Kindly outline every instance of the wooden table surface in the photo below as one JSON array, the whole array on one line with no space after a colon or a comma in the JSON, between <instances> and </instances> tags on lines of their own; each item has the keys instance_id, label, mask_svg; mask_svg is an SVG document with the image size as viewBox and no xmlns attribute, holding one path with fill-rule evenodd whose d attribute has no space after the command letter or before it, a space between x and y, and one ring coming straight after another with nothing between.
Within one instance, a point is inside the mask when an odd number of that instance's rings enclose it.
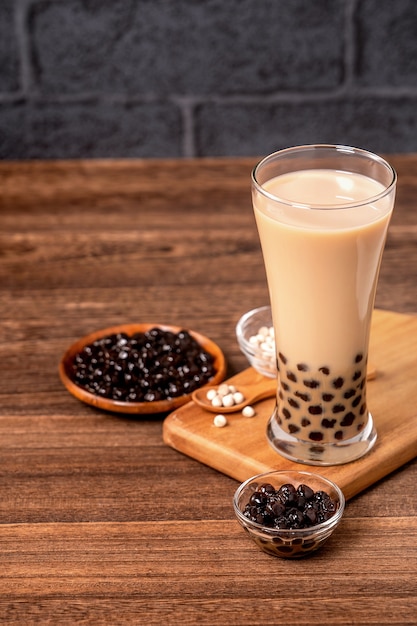
<instances>
[{"instance_id":1,"label":"wooden table surface","mask_svg":"<svg viewBox=\"0 0 417 626\"><path fill-rule=\"evenodd\" d=\"M238 482L164 445L161 416L129 417L101 412L74 399L59 381L58 363L65 349L78 338L100 328L127 322L150 322L175 324L197 330L217 342L226 354L230 376L248 366L235 341L234 326L243 312L268 302L263 264L251 206L249 176L256 159L214 159L196 161L104 161L0 163L0 523L0 624L29 624L312 624L417 624L417 459L349 501L341 526L322 550L305 560L291 561L263 555L237 525L231 503ZM399 175L397 199L382 266L376 304L379 308L417 314L417 155L388 156Z\"/></svg>"}]
</instances>

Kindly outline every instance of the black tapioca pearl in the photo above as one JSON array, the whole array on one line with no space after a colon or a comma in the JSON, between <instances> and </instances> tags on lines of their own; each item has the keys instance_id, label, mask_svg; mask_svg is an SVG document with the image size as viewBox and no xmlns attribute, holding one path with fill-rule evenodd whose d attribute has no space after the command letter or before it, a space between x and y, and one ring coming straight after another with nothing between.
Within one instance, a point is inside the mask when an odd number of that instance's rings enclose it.
<instances>
[{"instance_id":1,"label":"black tapioca pearl","mask_svg":"<svg viewBox=\"0 0 417 626\"><path fill-rule=\"evenodd\" d=\"M310 405L308 408L308 412L313 415L321 415L323 411L321 405Z\"/></svg>"},{"instance_id":2,"label":"black tapioca pearl","mask_svg":"<svg viewBox=\"0 0 417 626\"><path fill-rule=\"evenodd\" d=\"M344 439L344 435L343 431L339 430L334 433L334 438L339 441Z\"/></svg>"},{"instance_id":3,"label":"black tapioca pearl","mask_svg":"<svg viewBox=\"0 0 417 626\"><path fill-rule=\"evenodd\" d=\"M355 420L355 416L354 413L350 412L348 412L343 418L340 423L341 426L343 427L347 427L352 425Z\"/></svg>"},{"instance_id":4,"label":"black tapioca pearl","mask_svg":"<svg viewBox=\"0 0 417 626\"><path fill-rule=\"evenodd\" d=\"M288 392L290 390L290 386L285 381L281 381L281 386L284 390Z\"/></svg>"},{"instance_id":5,"label":"black tapioca pearl","mask_svg":"<svg viewBox=\"0 0 417 626\"><path fill-rule=\"evenodd\" d=\"M310 453L316 456L317 455L322 454L325 450L326 449L322 446L317 446L319 445L313 446L312 444L309 449Z\"/></svg>"},{"instance_id":6,"label":"black tapioca pearl","mask_svg":"<svg viewBox=\"0 0 417 626\"><path fill-rule=\"evenodd\" d=\"M336 419L332 419L324 418L321 422L322 427L325 428L329 429L330 428L334 428L334 427L336 423Z\"/></svg>"},{"instance_id":7,"label":"black tapioca pearl","mask_svg":"<svg viewBox=\"0 0 417 626\"><path fill-rule=\"evenodd\" d=\"M362 390L365 386L366 382L366 377L361 381L360 387Z\"/></svg>"},{"instance_id":8,"label":"black tapioca pearl","mask_svg":"<svg viewBox=\"0 0 417 626\"><path fill-rule=\"evenodd\" d=\"M283 543L283 539L279 537L273 537L272 539L272 543L278 545L282 545Z\"/></svg>"},{"instance_id":9,"label":"black tapioca pearl","mask_svg":"<svg viewBox=\"0 0 417 626\"><path fill-rule=\"evenodd\" d=\"M292 543L293 546L300 546L302 545L304 540L302 539L304 538L300 537L298 538L293 540Z\"/></svg>"},{"instance_id":10,"label":"black tapioca pearl","mask_svg":"<svg viewBox=\"0 0 417 626\"><path fill-rule=\"evenodd\" d=\"M360 415L364 415L367 409L366 404L365 402L361 407L359 413L360 411Z\"/></svg>"},{"instance_id":11,"label":"black tapioca pearl","mask_svg":"<svg viewBox=\"0 0 417 626\"><path fill-rule=\"evenodd\" d=\"M305 402L309 402L311 398L309 394L301 392L297 390L294 395L296 396Z\"/></svg>"},{"instance_id":12,"label":"black tapioca pearl","mask_svg":"<svg viewBox=\"0 0 417 626\"><path fill-rule=\"evenodd\" d=\"M298 402L294 399L293 398L289 398L288 400L288 404L294 408L298 409L300 406Z\"/></svg>"},{"instance_id":13,"label":"black tapioca pearl","mask_svg":"<svg viewBox=\"0 0 417 626\"><path fill-rule=\"evenodd\" d=\"M284 395L282 389L280 389L278 393L278 397L282 400L284 399Z\"/></svg>"},{"instance_id":14,"label":"black tapioca pearl","mask_svg":"<svg viewBox=\"0 0 417 626\"><path fill-rule=\"evenodd\" d=\"M355 358L355 363L360 363L363 359L363 355L362 353L358 353Z\"/></svg>"},{"instance_id":15,"label":"black tapioca pearl","mask_svg":"<svg viewBox=\"0 0 417 626\"><path fill-rule=\"evenodd\" d=\"M309 366L303 363L298 363L297 365L297 369L300 371L305 372L309 370Z\"/></svg>"},{"instance_id":16,"label":"black tapioca pearl","mask_svg":"<svg viewBox=\"0 0 417 626\"><path fill-rule=\"evenodd\" d=\"M337 389L338 389L342 388L344 384L344 380L343 377L338 377L332 381L333 386Z\"/></svg>"},{"instance_id":17,"label":"black tapioca pearl","mask_svg":"<svg viewBox=\"0 0 417 626\"><path fill-rule=\"evenodd\" d=\"M309 439L313 441L322 441L324 437L323 433L320 431L313 431L309 433Z\"/></svg>"},{"instance_id":18,"label":"black tapioca pearl","mask_svg":"<svg viewBox=\"0 0 417 626\"><path fill-rule=\"evenodd\" d=\"M286 372L287 376L287 379L292 381L293 382L297 382L297 378L295 374L293 372L289 371Z\"/></svg>"},{"instance_id":19,"label":"black tapioca pearl","mask_svg":"<svg viewBox=\"0 0 417 626\"><path fill-rule=\"evenodd\" d=\"M294 434L300 431L300 427L294 424L290 423L288 426L288 431L292 434Z\"/></svg>"},{"instance_id":20,"label":"black tapioca pearl","mask_svg":"<svg viewBox=\"0 0 417 626\"><path fill-rule=\"evenodd\" d=\"M301 421L301 425L304 427L306 427L310 425L311 423L309 419L305 417L303 417Z\"/></svg>"},{"instance_id":21,"label":"black tapioca pearl","mask_svg":"<svg viewBox=\"0 0 417 626\"><path fill-rule=\"evenodd\" d=\"M292 553L294 551L292 547L291 546L281 545L279 546L277 546L276 549L277 551L287 555Z\"/></svg>"},{"instance_id":22,"label":"black tapioca pearl","mask_svg":"<svg viewBox=\"0 0 417 626\"><path fill-rule=\"evenodd\" d=\"M327 393L323 393L322 396L322 400L325 402L329 402L333 400L335 396L334 395L334 394Z\"/></svg>"},{"instance_id":23,"label":"black tapioca pearl","mask_svg":"<svg viewBox=\"0 0 417 626\"><path fill-rule=\"evenodd\" d=\"M280 351L278 354L279 359L285 364L287 363L287 359Z\"/></svg>"},{"instance_id":24,"label":"black tapioca pearl","mask_svg":"<svg viewBox=\"0 0 417 626\"><path fill-rule=\"evenodd\" d=\"M359 395L352 401L352 407L355 408L359 405L362 399L362 397L363 396Z\"/></svg>"},{"instance_id":25,"label":"black tapioca pearl","mask_svg":"<svg viewBox=\"0 0 417 626\"><path fill-rule=\"evenodd\" d=\"M363 423L358 424L357 428L357 432L359 432L364 429L365 424L362 422Z\"/></svg>"},{"instance_id":26,"label":"black tapioca pearl","mask_svg":"<svg viewBox=\"0 0 417 626\"><path fill-rule=\"evenodd\" d=\"M348 389L343 395L344 398L347 399L348 399L354 396L356 392L354 389Z\"/></svg>"},{"instance_id":27,"label":"black tapioca pearl","mask_svg":"<svg viewBox=\"0 0 417 626\"><path fill-rule=\"evenodd\" d=\"M327 376L330 374L330 369L326 366L322 366L324 367L320 367L319 370L321 373Z\"/></svg>"},{"instance_id":28,"label":"black tapioca pearl","mask_svg":"<svg viewBox=\"0 0 417 626\"><path fill-rule=\"evenodd\" d=\"M303 383L306 387L314 389L320 386L320 382L314 379L307 379L303 380Z\"/></svg>"},{"instance_id":29,"label":"black tapioca pearl","mask_svg":"<svg viewBox=\"0 0 417 626\"><path fill-rule=\"evenodd\" d=\"M335 404L332 408L332 413L336 414L341 412L345 411L345 406L342 404Z\"/></svg>"},{"instance_id":30,"label":"black tapioca pearl","mask_svg":"<svg viewBox=\"0 0 417 626\"><path fill-rule=\"evenodd\" d=\"M352 377L353 382L354 381L357 381L361 376L361 371L358 370L357 372L356 370Z\"/></svg>"},{"instance_id":31,"label":"black tapioca pearl","mask_svg":"<svg viewBox=\"0 0 417 626\"><path fill-rule=\"evenodd\" d=\"M282 413L285 418L287 420L291 418L291 412L285 407L282 409Z\"/></svg>"}]
</instances>

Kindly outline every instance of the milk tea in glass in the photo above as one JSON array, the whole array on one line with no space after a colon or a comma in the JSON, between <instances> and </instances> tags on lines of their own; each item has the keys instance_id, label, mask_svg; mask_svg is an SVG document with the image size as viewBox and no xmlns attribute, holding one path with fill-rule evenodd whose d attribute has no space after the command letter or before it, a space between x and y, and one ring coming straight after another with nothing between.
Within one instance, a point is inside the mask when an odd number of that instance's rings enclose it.
<instances>
[{"instance_id":1,"label":"milk tea in glass","mask_svg":"<svg viewBox=\"0 0 417 626\"><path fill-rule=\"evenodd\" d=\"M255 168L252 174L252 194L254 211L265 264L275 335L278 373L276 406L267 426L267 440L278 453L294 461L315 465L332 465L350 462L366 454L376 442L377 433L367 402L367 366L371 320L380 265L395 196L396 173L384 159L365 150L335 145L308 145L286 149L267 156Z\"/></svg>"}]
</instances>

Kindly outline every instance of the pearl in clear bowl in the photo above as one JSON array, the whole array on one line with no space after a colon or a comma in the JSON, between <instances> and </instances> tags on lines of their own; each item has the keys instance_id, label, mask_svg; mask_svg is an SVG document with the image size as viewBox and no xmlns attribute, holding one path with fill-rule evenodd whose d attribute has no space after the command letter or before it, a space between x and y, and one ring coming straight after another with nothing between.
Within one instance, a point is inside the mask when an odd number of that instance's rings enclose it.
<instances>
[{"instance_id":1,"label":"pearl in clear bowl","mask_svg":"<svg viewBox=\"0 0 417 626\"><path fill-rule=\"evenodd\" d=\"M233 500L234 510L238 521L251 538L260 549L270 555L287 558L299 558L311 553L321 547L329 538L341 521L345 506L345 498L343 492L334 482L320 475L306 471L288 470L273 471L251 477L240 485L236 491ZM329 518L302 528L279 528L254 521L245 514L246 505L250 502L251 496L263 486L270 485L277 491L284 485L292 484L296 489L301 485L307 485L316 493L324 492L330 496L333 502L333 508ZM298 501L298 510L302 510Z\"/></svg>"},{"instance_id":2,"label":"pearl in clear bowl","mask_svg":"<svg viewBox=\"0 0 417 626\"><path fill-rule=\"evenodd\" d=\"M272 378L277 378L276 357L275 345L268 345L268 349L265 349L260 341L255 341L251 339L257 337L260 329L273 329L272 321L271 306L263 306L245 313L239 320L236 326L236 335L239 346L241 350L248 360L251 366L264 376Z\"/></svg>"}]
</instances>

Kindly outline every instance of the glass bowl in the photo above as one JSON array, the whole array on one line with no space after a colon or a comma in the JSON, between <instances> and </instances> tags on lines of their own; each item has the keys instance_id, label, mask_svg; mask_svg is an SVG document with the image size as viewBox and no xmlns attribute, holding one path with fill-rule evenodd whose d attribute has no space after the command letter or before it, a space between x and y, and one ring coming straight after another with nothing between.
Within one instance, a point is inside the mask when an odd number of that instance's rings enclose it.
<instances>
[{"instance_id":1,"label":"glass bowl","mask_svg":"<svg viewBox=\"0 0 417 626\"><path fill-rule=\"evenodd\" d=\"M345 501L343 493L335 483L317 474L304 471L287 470L289 471L273 471L255 476L242 483L236 491L233 500L234 510L240 524L260 549L270 555L287 558L295 558L302 557L320 548L330 536L339 524L344 511ZM300 527L307 518L309 526L301 528L275 528L268 512L272 509L267 509L266 518L262 516L261 511L265 505L265 497L269 497L270 506L277 506L282 509L282 499L289 490L287 486L279 493L279 488L292 484L296 490L301 486L296 496L285 496L294 502L285 505L287 511L292 510L286 517L291 516L297 520ZM251 516L258 517L256 522L244 514L246 506L251 499ZM306 511L310 508L315 510L305 515L302 523L298 511ZM324 492L332 499L333 505L326 504ZM315 494L315 498L307 497L312 495L305 488L306 484ZM316 510L321 507L320 500L324 503L324 513ZM274 497L278 501L278 505L274 505ZM274 518L277 511L275 507L273 515ZM305 503L301 500L304 496Z\"/></svg>"},{"instance_id":2,"label":"glass bowl","mask_svg":"<svg viewBox=\"0 0 417 626\"><path fill-rule=\"evenodd\" d=\"M275 346L266 350L262 348L262 343L253 339L259 335L260 329L265 328L269 329L272 328L272 315L270 306L263 306L245 313L239 320L236 326L236 335L241 350L246 357L253 368L263 375L274 379L277 375Z\"/></svg>"}]
</instances>

